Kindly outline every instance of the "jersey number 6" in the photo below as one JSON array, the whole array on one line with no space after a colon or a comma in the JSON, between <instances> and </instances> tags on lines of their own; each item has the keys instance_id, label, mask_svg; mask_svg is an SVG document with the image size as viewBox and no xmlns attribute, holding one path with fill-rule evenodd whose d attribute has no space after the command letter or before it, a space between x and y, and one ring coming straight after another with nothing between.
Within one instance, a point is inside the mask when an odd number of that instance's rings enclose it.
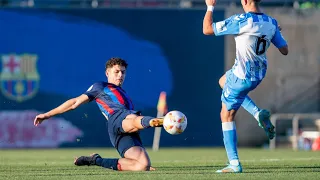
<instances>
[{"instance_id":1,"label":"jersey number 6","mask_svg":"<svg viewBox=\"0 0 320 180\"><path fill-rule=\"evenodd\" d=\"M256 54L259 55L264 54L266 49L266 45L267 43L265 39L264 39L266 35L262 35L261 37L258 37L256 47ZM260 46L262 42L262 49L260 49Z\"/></svg>"}]
</instances>

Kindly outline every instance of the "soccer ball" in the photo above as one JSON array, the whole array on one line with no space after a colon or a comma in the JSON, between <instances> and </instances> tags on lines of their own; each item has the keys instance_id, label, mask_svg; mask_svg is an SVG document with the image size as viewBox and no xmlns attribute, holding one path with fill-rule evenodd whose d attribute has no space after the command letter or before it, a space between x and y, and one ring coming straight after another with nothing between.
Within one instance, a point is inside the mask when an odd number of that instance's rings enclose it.
<instances>
[{"instance_id":1,"label":"soccer ball","mask_svg":"<svg viewBox=\"0 0 320 180\"><path fill-rule=\"evenodd\" d=\"M170 134L174 135L181 134L186 129L187 125L187 119L185 115L182 112L178 111L170 111L165 115L163 125L164 129Z\"/></svg>"}]
</instances>

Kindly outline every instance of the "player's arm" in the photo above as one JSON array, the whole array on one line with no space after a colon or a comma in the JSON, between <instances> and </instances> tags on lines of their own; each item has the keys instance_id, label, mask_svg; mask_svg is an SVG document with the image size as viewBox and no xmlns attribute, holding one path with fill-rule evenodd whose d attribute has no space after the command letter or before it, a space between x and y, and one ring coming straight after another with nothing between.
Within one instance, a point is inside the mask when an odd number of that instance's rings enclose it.
<instances>
[{"instance_id":1,"label":"player's arm","mask_svg":"<svg viewBox=\"0 0 320 180\"><path fill-rule=\"evenodd\" d=\"M37 126L43 122L43 121L59 114L65 113L65 112L76 109L78 107L82 104L89 102L93 100L97 97L99 97L99 95L101 92L103 88L103 84L100 82L93 84L86 92L79 96L75 98L70 99L65 102L59 106L54 109L53 109L46 113L37 115L34 120L34 125Z\"/></svg>"},{"instance_id":2,"label":"player's arm","mask_svg":"<svg viewBox=\"0 0 320 180\"><path fill-rule=\"evenodd\" d=\"M203 34L208 35L214 35L214 32L212 24L213 24L213 10L216 3L216 0L206 0L207 8L207 10L203 20Z\"/></svg>"},{"instance_id":3,"label":"player's arm","mask_svg":"<svg viewBox=\"0 0 320 180\"><path fill-rule=\"evenodd\" d=\"M277 28L273 37L271 40L271 41L278 49L281 53L281 54L286 55L287 55L289 51L288 46L286 41L282 35L281 31L281 27L279 26L277 26Z\"/></svg>"},{"instance_id":4,"label":"player's arm","mask_svg":"<svg viewBox=\"0 0 320 180\"><path fill-rule=\"evenodd\" d=\"M76 109L78 107L82 104L89 102L89 98L87 95L83 94L75 98L69 99L59 106L43 114L40 114L36 116L34 121L34 125L37 126L43 122L43 121L59 114L65 113L65 112Z\"/></svg>"},{"instance_id":5,"label":"player's arm","mask_svg":"<svg viewBox=\"0 0 320 180\"><path fill-rule=\"evenodd\" d=\"M50 117L56 116L56 115L64 113L68 111L73 110L80 106L82 104L89 102L89 97L87 95L83 94L75 98L70 99L66 101L62 104L56 108L46 113L44 114L46 114Z\"/></svg>"},{"instance_id":6,"label":"player's arm","mask_svg":"<svg viewBox=\"0 0 320 180\"><path fill-rule=\"evenodd\" d=\"M206 0L206 2L208 7L203 22L203 33L206 35L213 35L217 36L226 35L235 35L239 34L240 30L240 24L245 22L247 17L243 14L238 15L234 15L222 21L217 22L213 22L212 14L213 4L215 5L216 0Z\"/></svg>"}]
</instances>

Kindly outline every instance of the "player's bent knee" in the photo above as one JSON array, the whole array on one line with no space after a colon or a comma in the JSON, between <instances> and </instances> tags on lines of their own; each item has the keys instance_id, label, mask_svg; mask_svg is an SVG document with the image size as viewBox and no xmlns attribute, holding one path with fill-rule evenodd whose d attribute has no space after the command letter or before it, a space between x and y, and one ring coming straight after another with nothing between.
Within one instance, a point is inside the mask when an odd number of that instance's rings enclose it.
<instances>
[{"instance_id":1,"label":"player's bent knee","mask_svg":"<svg viewBox=\"0 0 320 180\"><path fill-rule=\"evenodd\" d=\"M219 80L219 84L221 88L223 88L225 83L226 77L224 74Z\"/></svg>"},{"instance_id":2,"label":"player's bent knee","mask_svg":"<svg viewBox=\"0 0 320 180\"><path fill-rule=\"evenodd\" d=\"M148 167L151 166L151 163L148 157L143 157L142 159L138 160L140 164L144 167Z\"/></svg>"},{"instance_id":3,"label":"player's bent knee","mask_svg":"<svg viewBox=\"0 0 320 180\"><path fill-rule=\"evenodd\" d=\"M134 171L145 171L150 169L151 163L149 158L148 155L143 147L135 146L127 150L124 155L125 158L133 159L135 162L132 167Z\"/></svg>"},{"instance_id":4,"label":"player's bent knee","mask_svg":"<svg viewBox=\"0 0 320 180\"><path fill-rule=\"evenodd\" d=\"M134 170L137 171L148 171L149 170L151 165L149 163L145 163L137 162L134 166Z\"/></svg>"},{"instance_id":5,"label":"player's bent knee","mask_svg":"<svg viewBox=\"0 0 320 180\"><path fill-rule=\"evenodd\" d=\"M219 85L222 89L223 87L223 85L220 77L218 84L219 82Z\"/></svg>"},{"instance_id":6,"label":"player's bent knee","mask_svg":"<svg viewBox=\"0 0 320 180\"><path fill-rule=\"evenodd\" d=\"M146 154L141 154L137 160L138 163L137 166L138 169L144 171L149 170L149 169L151 165L151 164L150 160Z\"/></svg>"}]
</instances>

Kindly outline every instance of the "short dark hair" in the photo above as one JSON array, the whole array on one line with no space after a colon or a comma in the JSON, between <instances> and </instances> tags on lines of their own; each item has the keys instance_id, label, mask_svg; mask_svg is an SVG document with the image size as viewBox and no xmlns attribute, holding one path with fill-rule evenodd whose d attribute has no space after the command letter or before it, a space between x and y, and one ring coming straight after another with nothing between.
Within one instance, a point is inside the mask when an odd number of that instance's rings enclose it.
<instances>
[{"instance_id":1,"label":"short dark hair","mask_svg":"<svg viewBox=\"0 0 320 180\"><path fill-rule=\"evenodd\" d=\"M111 58L106 62L105 69L111 68L115 65L124 66L126 69L128 65L126 61L118 57L113 57Z\"/></svg>"},{"instance_id":2,"label":"short dark hair","mask_svg":"<svg viewBox=\"0 0 320 180\"><path fill-rule=\"evenodd\" d=\"M260 0L253 0L254 2L259 3L262 1Z\"/></svg>"}]
</instances>

